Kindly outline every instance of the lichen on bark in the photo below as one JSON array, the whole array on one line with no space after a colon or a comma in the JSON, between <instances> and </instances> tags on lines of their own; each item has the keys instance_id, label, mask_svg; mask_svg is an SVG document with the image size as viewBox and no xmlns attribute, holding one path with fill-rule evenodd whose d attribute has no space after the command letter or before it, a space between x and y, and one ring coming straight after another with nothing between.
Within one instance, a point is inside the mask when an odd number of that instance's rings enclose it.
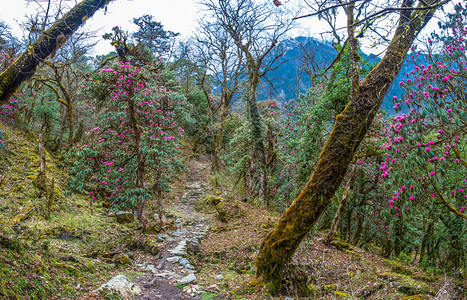
<instances>
[{"instance_id":1,"label":"lichen on bark","mask_svg":"<svg viewBox=\"0 0 467 300\"><path fill-rule=\"evenodd\" d=\"M107 0L84 0L77 5L56 22L48 29L43 32L41 36L20 55L18 59L9 66L5 71L0 74L0 104L6 102L16 91L24 81L32 77L38 65L49 56L56 52L77 29L83 24L86 19L90 17L99 9L104 7L109 1Z\"/></svg>"}]
</instances>

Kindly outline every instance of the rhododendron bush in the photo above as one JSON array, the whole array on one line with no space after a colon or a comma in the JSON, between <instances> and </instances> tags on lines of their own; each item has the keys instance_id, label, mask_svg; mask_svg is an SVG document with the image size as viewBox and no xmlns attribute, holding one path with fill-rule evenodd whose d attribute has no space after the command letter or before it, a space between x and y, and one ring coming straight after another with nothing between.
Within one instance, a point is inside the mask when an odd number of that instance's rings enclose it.
<instances>
[{"instance_id":1,"label":"rhododendron bush","mask_svg":"<svg viewBox=\"0 0 467 300\"><path fill-rule=\"evenodd\" d=\"M467 26L466 8L459 4L455 7L455 12L450 15L449 23L443 26L444 34L435 34L428 40L428 54L424 54L420 51L408 58L416 65L399 84L406 92L402 99L394 98L395 108L400 114L392 119L388 133L389 141L386 146L389 154L383 166L391 166L395 171L393 178L394 184L398 184L398 190L389 202L389 206L399 215L410 209L412 201L439 203L455 215L467 219L466 209L467 203L467 161L466 143L467 123L466 112L467 108L466 87L467 65L465 52L466 42L465 38Z\"/></svg>"},{"instance_id":2,"label":"rhododendron bush","mask_svg":"<svg viewBox=\"0 0 467 300\"><path fill-rule=\"evenodd\" d=\"M99 115L95 126L86 133L83 141L75 144L66 155L66 161L71 167L71 172L74 176L70 188L77 190L85 190L89 195L90 202L97 201L107 202L117 209L132 208L140 201L146 202L152 198L153 192L160 193L169 189L170 178L183 166L177 156L180 150L180 144L184 131L178 124L178 120L183 117L187 111L185 97L163 86L164 78L156 73L162 66L135 66L128 62L120 62L111 66L107 66L91 78L84 80L82 87L89 97L90 112Z\"/></svg>"}]
</instances>

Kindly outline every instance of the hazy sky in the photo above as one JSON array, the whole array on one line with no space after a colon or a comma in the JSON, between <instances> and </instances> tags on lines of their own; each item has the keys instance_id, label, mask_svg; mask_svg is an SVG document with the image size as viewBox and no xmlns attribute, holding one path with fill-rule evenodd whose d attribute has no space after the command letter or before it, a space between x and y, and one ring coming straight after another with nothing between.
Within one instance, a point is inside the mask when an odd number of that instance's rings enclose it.
<instances>
[{"instance_id":1,"label":"hazy sky","mask_svg":"<svg viewBox=\"0 0 467 300\"><path fill-rule=\"evenodd\" d=\"M114 0L108 6L107 12L104 15L104 10L100 10L90 19L86 23L86 28L98 31L97 35L100 36L106 32L110 32L112 27L119 26L132 32L136 27L130 23L134 17L139 17L145 14L154 15L155 19L163 24L165 29L180 33L184 37L188 36L196 25L196 15L198 10L194 0L168 0L164 1L156 0ZM33 3L28 4L28 0L0 0L0 19L4 20L11 27L18 36L22 34L19 28L18 24L26 19L25 14L35 14L37 8L37 4ZM113 50L108 41L104 41L99 44L98 53L106 53ZM37 1L45 8L47 4L46 0ZM76 1L66 1L72 6ZM55 0L51 3L57 3L59 0Z\"/></svg>"},{"instance_id":2,"label":"hazy sky","mask_svg":"<svg viewBox=\"0 0 467 300\"><path fill-rule=\"evenodd\" d=\"M136 26L131 23L132 19L146 14L153 15L155 19L163 24L165 29L181 33L181 38L187 38L196 26L196 20L200 15L196 0L114 0L108 6L107 12L104 15L104 10L100 10L90 19L86 23L85 30L97 30L96 35L99 37L106 32L110 32L112 27L119 26L126 30L131 31L135 30ZM27 0L0 0L0 18L12 27L17 37L22 35L18 23L25 21L27 15L35 14L39 8L37 2L45 8L47 4L48 0L37 0L35 4ZM316 18L307 18L301 20L301 25L303 29L296 29L290 35L310 35L321 39L320 33L326 30L327 26ZM107 53L113 50L108 41L101 41L98 46L94 54L102 54ZM302 4L301 0L288 0L286 6L289 7ZM61 1L72 7L79 0L61 0ZM378 53L378 49L372 49L368 48L363 50L368 53ZM424 32L432 31L435 27L432 24L431 29L424 30ZM56 5L60 0L55 0L51 2ZM368 39L363 39L364 42L368 42ZM345 18L341 19L345 24ZM367 45L362 45L364 49Z\"/></svg>"}]
</instances>

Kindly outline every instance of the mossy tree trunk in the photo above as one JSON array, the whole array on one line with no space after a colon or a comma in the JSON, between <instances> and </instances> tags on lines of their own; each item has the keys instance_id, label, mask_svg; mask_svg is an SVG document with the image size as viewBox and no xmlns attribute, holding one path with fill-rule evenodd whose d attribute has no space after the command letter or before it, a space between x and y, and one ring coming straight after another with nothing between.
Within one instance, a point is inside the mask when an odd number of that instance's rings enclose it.
<instances>
[{"instance_id":1,"label":"mossy tree trunk","mask_svg":"<svg viewBox=\"0 0 467 300\"><path fill-rule=\"evenodd\" d=\"M352 179L349 179L344 190L344 192L339 204L338 208L335 214L331 224L330 229L324 241L325 246L330 246L332 241L333 240L335 236L340 222L344 213L345 208L346 208L350 191L351 187L351 183Z\"/></svg>"},{"instance_id":2,"label":"mossy tree trunk","mask_svg":"<svg viewBox=\"0 0 467 300\"><path fill-rule=\"evenodd\" d=\"M406 55L416 37L420 31L432 17L441 1L422 1L416 10L407 9L414 1L403 1L399 22L394 35L384 57L379 64L375 66L360 85L357 94L352 96L349 103L341 114L336 117L333 129L320 155L318 164L310 179L292 204L280 218L275 229L266 236L262 243L256 262L258 279L269 284L272 293L278 292L282 285L284 277L293 255L303 239L309 232L329 203L335 192L340 186L351 160L369 128L379 108L386 93L400 70ZM422 9L426 2L432 5L426 9Z\"/></svg>"},{"instance_id":3,"label":"mossy tree trunk","mask_svg":"<svg viewBox=\"0 0 467 300\"><path fill-rule=\"evenodd\" d=\"M231 103L233 96L233 92L226 92L222 97L222 105L221 110L219 114L219 121L214 142L214 150L211 161L211 165L212 171L216 172L220 171L222 167L220 158L221 152L223 148L224 134L224 126L231 109L230 103Z\"/></svg>"},{"instance_id":4,"label":"mossy tree trunk","mask_svg":"<svg viewBox=\"0 0 467 300\"><path fill-rule=\"evenodd\" d=\"M134 146L136 151L137 163L137 179L138 187L144 190L148 189L147 188L146 173L146 162L143 153L141 138L141 133L140 126L136 117L136 111L135 104L133 98L133 94L130 90L128 97L128 110L130 118L131 127L134 133ZM142 194L137 201L136 206L136 211L137 217L141 224L144 232L148 231L149 225L149 220L148 220L143 197L142 198Z\"/></svg>"},{"instance_id":5,"label":"mossy tree trunk","mask_svg":"<svg viewBox=\"0 0 467 300\"><path fill-rule=\"evenodd\" d=\"M405 234L404 227L404 223L403 216L399 216L397 220L395 225L394 244L394 254L396 257L400 255L404 248L404 232Z\"/></svg>"},{"instance_id":6,"label":"mossy tree trunk","mask_svg":"<svg viewBox=\"0 0 467 300\"><path fill-rule=\"evenodd\" d=\"M260 72L259 68L261 64L261 61L258 65L251 55L247 54L249 69L249 74L247 100L249 116L252 126L251 130L252 130L254 153L252 159L256 162L254 171L258 171L259 175L258 181L259 185L258 192L258 196L263 204L267 204L267 181L265 169L266 165L265 158L265 149L262 136L261 119L257 104L257 87L260 81Z\"/></svg>"},{"instance_id":7,"label":"mossy tree trunk","mask_svg":"<svg viewBox=\"0 0 467 300\"><path fill-rule=\"evenodd\" d=\"M103 8L111 0L83 0L56 22L39 37L25 52L21 54L19 58L4 71L0 75L0 104L5 103L16 91L22 82L32 77L38 65L49 56L54 54L81 25L99 9Z\"/></svg>"}]
</instances>

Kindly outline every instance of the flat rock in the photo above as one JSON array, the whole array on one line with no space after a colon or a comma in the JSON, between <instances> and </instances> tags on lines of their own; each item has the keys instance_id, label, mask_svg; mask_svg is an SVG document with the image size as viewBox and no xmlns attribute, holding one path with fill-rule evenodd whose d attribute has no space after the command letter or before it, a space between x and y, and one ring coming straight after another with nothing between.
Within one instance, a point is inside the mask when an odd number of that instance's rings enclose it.
<instances>
[{"instance_id":1,"label":"flat rock","mask_svg":"<svg viewBox=\"0 0 467 300\"><path fill-rule=\"evenodd\" d=\"M186 246L186 240L183 240L173 249L167 251L173 255L178 256L182 256L187 254L185 250Z\"/></svg>"},{"instance_id":2,"label":"flat rock","mask_svg":"<svg viewBox=\"0 0 467 300\"><path fill-rule=\"evenodd\" d=\"M225 278L221 275L216 275L215 278L217 280L222 280Z\"/></svg>"},{"instance_id":3,"label":"flat rock","mask_svg":"<svg viewBox=\"0 0 467 300\"><path fill-rule=\"evenodd\" d=\"M168 239L168 235L164 234L159 234L156 236L157 240L158 240L162 242L166 241Z\"/></svg>"},{"instance_id":4,"label":"flat rock","mask_svg":"<svg viewBox=\"0 0 467 300\"><path fill-rule=\"evenodd\" d=\"M182 229L180 229L171 234L174 235L172 236L178 237L182 235L187 234L190 232L184 228Z\"/></svg>"},{"instance_id":5,"label":"flat rock","mask_svg":"<svg viewBox=\"0 0 467 300\"><path fill-rule=\"evenodd\" d=\"M180 284L188 284L194 282L198 281L197 280L195 275L194 274L190 274L182 278L177 281Z\"/></svg>"},{"instance_id":6,"label":"flat rock","mask_svg":"<svg viewBox=\"0 0 467 300\"><path fill-rule=\"evenodd\" d=\"M129 223L133 222L134 218L134 216L133 212L129 211L118 211L120 212L116 212L114 216L115 216L117 222L122 224L125 223Z\"/></svg>"},{"instance_id":7,"label":"flat rock","mask_svg":"<svg viewBox=\"0 0 467 300\"><path fill-rule=\"evenodd\" d=\"M180 265L185 266L190 264L189 260L185 259L187 258L183 258L178 261Z\"/></svg>"},{"instance_id":8,"label":"flat rock","mask_svg":"<svg viewBox=\"0 0 467 300\"><path fill-rule=\"evenodd\" d=\"M93 292L103 298L114 296L126 298L131 297L141 292L141 289L130 281L125 275L118 275L113 277L110 281L100 287Z\"/></svg>"},{"instance_id":9,"label":"flat rock","mask_svg":"<svg viewBox=\"0 0 467 300\"><path fill-rule=\"evenodd\" d=\"M168 271L167 272L159 273L157 273L153 275L154 277L169 278L169 279L175 277L177 273Z\"/></svg>"},{"instance_id":10,"label":"flat rock","mask_svg":"<svg viewBox=\"0 0 467 300\"><path fill-rule=\"evenodd\" d=\"M175 263L181 261L179 260L183 258L179 256L174 256L172 257L167 258L167 261L171 263Z\"/></svg>"}]
</instances>

